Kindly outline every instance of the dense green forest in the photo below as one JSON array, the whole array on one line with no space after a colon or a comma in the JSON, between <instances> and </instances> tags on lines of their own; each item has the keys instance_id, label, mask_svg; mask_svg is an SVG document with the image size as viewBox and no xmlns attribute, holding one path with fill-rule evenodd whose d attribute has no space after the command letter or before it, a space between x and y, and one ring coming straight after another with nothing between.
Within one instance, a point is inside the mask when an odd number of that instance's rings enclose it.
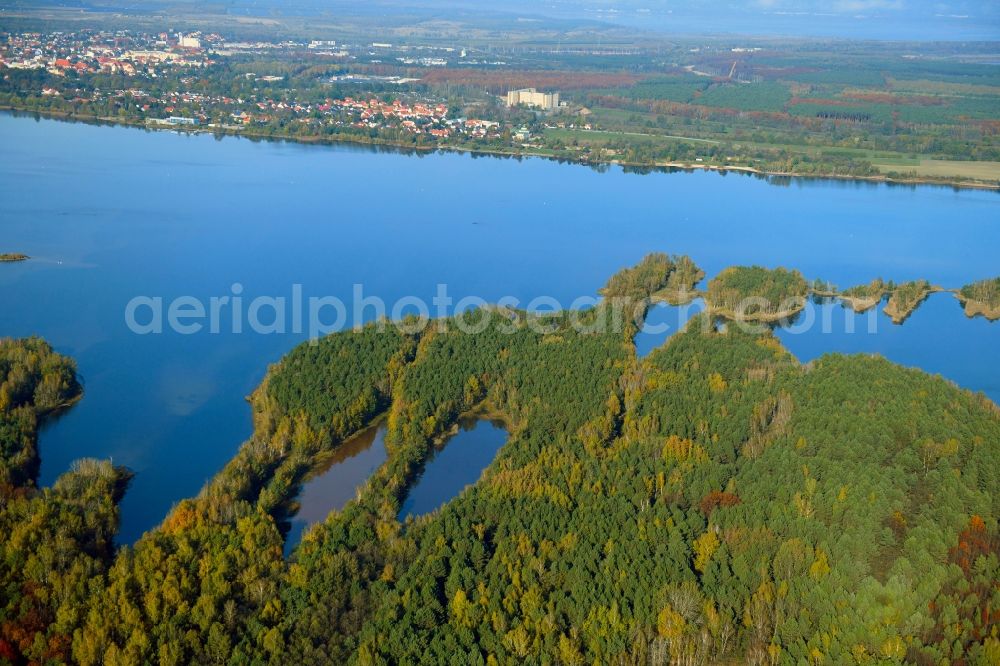
<instances>
[{"instance_id":1,"label":"dense green forest","mask_svg":"<svg viewBox=\"0 0 1000 666\"><path fill-rule=\"evenodd\" d=\"M64 663L69 660L74 628L92 596L103 584L103 577L114 555L112 540L117 529L117 504L131 476L128 471L105 462L81 459L50 488L36 489L38 468L37 437L40 420L77 400L81 393L74 362L53 352L49 345L36 337L22 340L0 340L0 536L0 663Z\"/></svg>"},{"instance_id":2,"label":"dense green forest","mask_svg":"<svg viewBox=\"0 0 1000 666\"><path fill-rule=\"evenodd\" d=\"M23 487L33 485L38 471L37 438L38 420L54 410L68 405L80 396L82 390L76 376L76 366L72 361L54 353L48 344L36 337L18 341L4 339L0 340L0 451L0 482L6 490L12 487Z\"/></svg>"},{"instance_id":3,"label":"dense green forest","mask_svg":"<svg viewBox=\"0 0 1000 666\"><path fill-rule=\"evenodd\" d=\"M1000 658L1000 409L985 397L877 357L832 355L801 365L767 328L719 327L716 314L702 314L648 357L637 359L632 338L656 295L696 284L702 273L688 258L653 255L608 281L603 302L589 310L540 315L497 307L482 308L411 331L381 321L301 345L272 368L252 398L255 434L197 497L179 503L163 523L132 546L112 551L116 508L128 474L102 463L82 462L49 489L8 484L0 517L4 521L0 661L99 664L163 663L558 664L862 663L995 664ZM302 480L319 457L386 412L388 458L354 500L308 531L288 558L283 557L285 523ZM482 409L506 422L510 438L481 478L438 511L399 523L399 507L429 457L462 414ZM37 340L4 345L3 386L20 387L3 409L42 413L78 393L70 364ZM798 272L752 268L726 272L714 292L804 298L808 290ZM615 327L617 297L639 314ZM3 431L6 458L19 459L19 441ZM40 388L58 367L60 378L56 394Z\"/></svg>"},{"instance_id":4,"label":"dense green forest","mask_svg":"<svg viewBox=\"0 0 1000 666\"><path fill-rule=\"evenodd\" d=\"M791 271L781 268L771 270L757 266L727 268L709 282L706 297L711 310L730 318L748 321L774 321L794 315L804 307L810 287L798 271Z\"/></svg>"},{"instance_id":5,"label":"dense green forest","mask_svg":"<svg viewBox=\"0 0 1000 666\"><path fill-rule=\"evenodd\" d=\"M610 299L625 299L637 303L642 303L644 299L660 300L677 305L689 302L695 294L695 287L704 277L704 272L687 256L670 256L660 253L652 253L634 267L625 269L614 275L600 293Z\"/></svg>"}]
</instances>

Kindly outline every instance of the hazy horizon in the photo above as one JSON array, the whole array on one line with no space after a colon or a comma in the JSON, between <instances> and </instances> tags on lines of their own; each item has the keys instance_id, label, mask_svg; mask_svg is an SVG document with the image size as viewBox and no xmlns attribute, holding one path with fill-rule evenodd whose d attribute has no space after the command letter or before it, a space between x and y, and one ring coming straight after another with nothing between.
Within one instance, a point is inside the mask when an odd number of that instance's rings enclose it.
<instances>
[{"instance_id":1,"label":"hazy horizon","mask_svg":"<svg viewBox=\"0 0 1000 666\"><path fill-rule=\"evenodd\" d=\"M546 0L542 2L515 0L499 5L481 0L377 0L362 2L355 0L221 0L212 3L187 0L44 0L40 1L0 0L0 8L34 9L49 8L83 9L102 12L119 11L135 14L154 12L168 14L217 14L266 16L332 14L389 16L417 11L449 19L461 15L464 21L479 11L485 17L545 17L562 21L597 22L664 34L685 35L733 35L904 41L1000 41L1000 5L983 0L835 0L831 4L811 0L758 0L720 4L701 0L682 2L673 0Z\"/></svg>"}]
</instances>

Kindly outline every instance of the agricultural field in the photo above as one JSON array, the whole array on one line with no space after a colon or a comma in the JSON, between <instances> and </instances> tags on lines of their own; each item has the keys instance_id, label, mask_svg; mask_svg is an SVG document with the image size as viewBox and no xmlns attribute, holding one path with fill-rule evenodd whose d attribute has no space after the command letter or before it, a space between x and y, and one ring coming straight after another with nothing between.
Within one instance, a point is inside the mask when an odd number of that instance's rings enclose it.
<instances>
[{"instance_id":1,"label":"agricultural field","mask_svg":"<svg viewBox=\"0 0 1000 666\"><path fill-rule=\"evenodd\" d=\"M632 85L614 89L602 89L593 92L610 96L619 96L631 99L658 100L663 100L681 103L689 103L709 86L711 82L703 77L693 75L651 76Z\"/></svg>"},{"instance_id":2,"label":"agricultural field","mask_svg":"<svg viewBox=\"0 0 1000 666\"><path fill-rule=\"evenodd\" d=\"M800 52L791 47L727 53L718 49L685 56L666 64L663 71L615 86L567 91L563 98L587 108L587 125L616 134L575 136L578 145L616 144L629 140L638 148L682 142L716 141L717 149L701 156L707 164L747 166L767 171L844 174L980 182L993 186L1000 180L1000 76L996 67L942 53L914 54L902 47L871 53L859 45L856 51ZM662 159L685 159L668 149Z\"/></svg>"},{"instance_id":3,"label":"agricultural field","mask_svg":"<svg viewBox=\"0 0 1000 666\"><path fill-rule=\"evenodd\" d=\"M954 178L988 181L1000 181L1000 161L964 161L925 159L908 160L902 159L896 161L875 159L872 164L883 172L912 173L919 177Z\"/></svg>"},{"instance_id":4,"label":"agricultural field","mask_svg":"<svg viewBox=\"0 0 1000 666\"><path fill-rule=\"evenodd\" d=\"M932 64L915 74L908 69L888 74L881 70L848 67L820 69L787 65L785 60L752 65L735 60L728 73L712 76L695 65L689 66L700 75L685 70L669 75L654 76L614 88L603 88L590 91L594 97L619 98L636 102L672 102L678 104L710 107L739 112L763 112L786 113L791 116L879 123L945 124L977 120L997 120L1000 115L1000 79L991 68L969 65L968 72L960 66L946 70ZM937 78L905 78L912 75ZM723 71L717 68L705 68L711 71Z\"/></svg>"}]
</instances>

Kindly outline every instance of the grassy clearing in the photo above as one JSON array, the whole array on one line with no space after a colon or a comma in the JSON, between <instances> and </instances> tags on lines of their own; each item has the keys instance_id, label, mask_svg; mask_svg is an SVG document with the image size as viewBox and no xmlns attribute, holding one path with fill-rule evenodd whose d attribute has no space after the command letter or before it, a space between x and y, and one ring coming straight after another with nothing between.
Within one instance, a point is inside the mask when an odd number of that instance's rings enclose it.
<instances>
[{"instance_id":1,"label":"grassy clearing","mask_svg":"<svg viewBox=\"0 0 1000 666\"><path fill-rule=\"evenodd\" d=\"M655 77L640 82L632 86L612 89L594 90L596 94L612 95L632 99L643 99L664 100L684 103L689 101L698 93L704 90L708 85L708 81L696 76L680 76L676 77Z\"/></svg>"},{"instance_id":2,"label":"grassy clearing","mask_svg":"<svg viewBox=\"0 0 1000 666\"><path fill-rule=\"evenodd\" d=\"M991 181L1000 181L1000 162L992 161L958 161L927 159L879 159L873 161L873 165L884 172L914 173L918 176L962 178Z\"/></svg>"},{"instance_id":3,"label":"grassy clearing","mask_svg":"<svg viewBox=\"0 0 1000 666\"><path fill-rule=\"evenodd\" d=\"M737 141L732 143L735 150L779 150L818 157L826 155L868 160L883 173L914 174L919 177L954 178L984 181L1000 181L1000 162L938 160L892 152L848 148L748 142ZM662 145L681 142L713 145L721 141L686 136L597 130L567 129L549 129L544 132L547 138L560 140L566 143L576 142L582 146L601 147L626 140L634 145Z\"/></svg>"},{"instance_id":4,"label":"grassy clearing","mask_svg":"<svg viewBox=\"0 0 1000 666\"><path fill-rule=\"evenodd\" d=\"M699 138L671 135L651 134L636 132L624 132L597 130L564 129L545 129L545 135L550 138L568 142L575 140L582 145L605 145L612 142L619 142L625 139L638 143L648 143L660 144L680 142L691 142L709 144L718 144L720 141Z\"/></svg>"}]
</instances>

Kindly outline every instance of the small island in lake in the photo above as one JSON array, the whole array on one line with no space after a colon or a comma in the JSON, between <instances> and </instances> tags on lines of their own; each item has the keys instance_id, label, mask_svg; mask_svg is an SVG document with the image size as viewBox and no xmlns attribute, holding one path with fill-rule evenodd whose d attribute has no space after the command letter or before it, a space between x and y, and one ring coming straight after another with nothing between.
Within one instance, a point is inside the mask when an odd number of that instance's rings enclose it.
<instances>
[{"instance_id":1,"label":"small island in lake","mask_svg":"<svg viewBox=\"0 0 1000 666\"><path fill-rule=\"evenodd\" d=\"M781 268L771 270L757 266L746 267L740 266L725 269L709 282L706 298L711 313L739 321L769 323L790 317L801 311L805 306L810 289L800 271Z\"/></svg>"},{"instance_id":2,"label":"small island in lake","mask_svg":"<svg viewBox=\"0 0 1000 666\"><path fill-rule=\"evenodd\" d=\"M902 324L931 293L945 291L940 287L932 285L926 280L922 279L901 284L891 291L890 299L883 311L890 317L895 324Z\"/></svg>"},{"instance_id":3,"label":"small island in lake","mask_svg":"<svg viewBox=\"0 0 1000 666\"><path fill-rule=\"evenodd\" d=\"M863 313L873 308L879 304L886 294L892 293L893 287L892 283L885 283L880 277L867 284L851 287L838 295L844 304L853 309L857 313Z\"/></svg>"},{"instance_id":4,"label":"small island in lake","mask_svg":"<svg viewBox=\"0 0 1000 666\"><path fill-rule=\"evenodd\" d=\"M1000 277L988 279L966 285L956 292L956 296L962 304L966 315L971 318L980 315L991 321L1000 319Z\"/></svg>"},{"instance_id":5,"label":"small island in lake","mask_svg":"<svg viewBox=\"0 0 1000 666\"><path fill-rule=\"evenodd\" d=\"M0 253L0 262L5 262L9 263L14 262L24 261L30 258L28 255L20 253Z\"/></svg>"},{"instance_id":6,"label":"small island in lake","mask_svg":"<svg viewBox=\"0 0 1000 666\"><path fill-rule=\"evenodd\" d=\"M661 253L648 254L638 265L623 270L611 277L605 287L599 290L599 294L607 298L644 299L649 302L665 302L671 305L683 305L692 301L699 293L695 287L706 275L688 256L673 256Z\"/></svg>"},{"instance_id":7,"label":"small island in lake","mask_svg":"<svg viewBox=\"0 0 1000 666\"><path fill-rule=\"evenodd\" d=\"M817 280L810 291L815 297L839 299L845 307L849 307L856 313L864 313L875 307L888 295L889 301L883 310L895 324L901 324L933 293L952 292L963 306L966 316L972 318L981 315L991 321L1000 319L1000 278L987 279L969 284L959 289L947 288L930 284L927 280L917 280L897 285L891 280L887 282L879 277L864 285L858 285L841 291L831 284Z\"/></svg>"}]
</instances>

